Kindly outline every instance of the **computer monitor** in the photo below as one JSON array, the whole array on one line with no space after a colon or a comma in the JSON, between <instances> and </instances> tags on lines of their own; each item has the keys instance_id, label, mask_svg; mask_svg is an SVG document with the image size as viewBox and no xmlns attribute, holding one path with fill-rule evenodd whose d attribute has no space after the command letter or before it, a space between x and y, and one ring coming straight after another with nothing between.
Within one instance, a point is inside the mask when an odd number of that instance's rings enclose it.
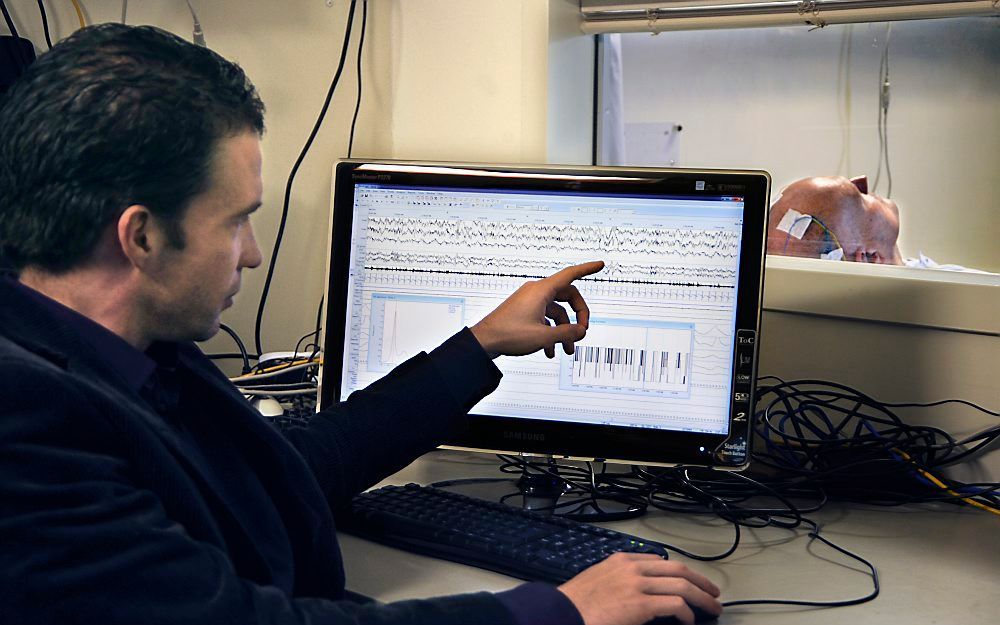
<instances>
[{"instance_id":1,"label":"computer monitor","mask_svg":"<svg viewBox=\"0 0 1000 625\"><path fill-rule=\"evenodd\" d=\"M498 389L471 410L468 431L446 445L465 449L651 465L688 464L740 469L747 464L760 319L769 176L763 171L540 167L349 160L338 163L334 173L332 227L320 402L321 408L367 386L409 357L431 349L464 326L472 326L527 280L544 277L566 266L590 260L605 260L604 271L576 282L591 311L590 329L572 355L501 357L495 362L504 374Z\"/></svg>"}]
</instances>

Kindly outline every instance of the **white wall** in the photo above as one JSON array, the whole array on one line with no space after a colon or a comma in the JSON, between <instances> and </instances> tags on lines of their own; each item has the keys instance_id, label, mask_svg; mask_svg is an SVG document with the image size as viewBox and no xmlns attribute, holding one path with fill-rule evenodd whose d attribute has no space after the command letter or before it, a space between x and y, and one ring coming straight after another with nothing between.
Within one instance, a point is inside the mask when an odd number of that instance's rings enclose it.
<instances>
[{"instance_id":1,"label":"white wall","mask_svg":"<svg viewBox=\"0 0 1000 625\"><path fill-rule=\"evenodd\" d=\"M681 124L681 165L762 168L772 172L776 192L784 184L810 175L875 175L878 153L876 122L878 74L886 24L861 24L809 30L803 27L680 32L622 35L625 123L673 121ZM901 251L910 257L922 250L936 260L1000 272L1000 176L996 176L1000 144L1000 19L963 18L893 23L890 50L889 145L893 178L893 197L901 207ZM884 195L887 189L884 172L878 191Z\"/></svg>"},{"instance_id":2,"label":"white wall","mask_svg":"<svg viewBox=\"0 0 1000 625\"><path fill-rule=\"evenodd\" d=\"M393 125L393 156L408 159L502 161L536 160L544 155L545 108L537 106L534 97L545 92L546 62L544 3L533 2L423 0L419 2L398 2L393 17L393 82L395 94L391 110ZM541 28L543 33L532 37L534 28Z\"/></svg>"}]
</instances>

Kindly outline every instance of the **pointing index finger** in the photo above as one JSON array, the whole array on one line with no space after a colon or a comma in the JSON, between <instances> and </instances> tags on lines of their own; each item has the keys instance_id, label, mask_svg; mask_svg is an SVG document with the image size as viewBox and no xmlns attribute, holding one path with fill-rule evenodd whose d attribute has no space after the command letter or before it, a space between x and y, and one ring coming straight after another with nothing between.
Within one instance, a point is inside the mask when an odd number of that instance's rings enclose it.
<instances>
[{"instance_id":1,"label":"pointing index finger","mask_svg":"<svg viewBox=\"0 0 1000 625\"><path fill-rule=\"evenodd\" d=\"M567 267L545 279L552 289L551 297L557 301L567 301L576 314L578 324L585 328L589 328L589 321L590 311L582 296L572 282L578 279L601 271L606 264L602 261L593 261Z\"/></svg>"},{"instance_id":2,"label":"pointing index finger","mask_svg":"<svg viewBox=\"0 0 1000 625\"><path fill-rule=\"evenodd\" d=\"M552 275L549 279L554 282L554 286L557 290L569 284L578 279L601 271L605 266L604 261L593 261L567 267Z\"/></svg>"}]
</instances>

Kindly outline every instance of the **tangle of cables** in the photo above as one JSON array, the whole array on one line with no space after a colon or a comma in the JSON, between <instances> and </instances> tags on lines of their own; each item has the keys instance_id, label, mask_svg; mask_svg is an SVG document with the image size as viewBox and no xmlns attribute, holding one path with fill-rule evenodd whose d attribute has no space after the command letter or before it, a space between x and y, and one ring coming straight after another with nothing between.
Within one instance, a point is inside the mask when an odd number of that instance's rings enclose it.
<instances>
[{"instance_id":1,"label":"tangle of cables","mask_svg":"<svg viewBox=\"0 0 1000 625\"><path fill-rule=\"evenodd\" d=\"M267 417L278 429L307 426L312 415L316 410L319 367L323 364L322 352L317 342L318 329L300 337L293 352L276 357L257 359L256 365L241 375L230 379L243 395L249 398L273 398L283 405L284 412L279 415Z\"/></svg>"},{"instance_id":2,"label":"tangle of cables","mask_svg":"<svg viewBox=\"0 0 1000 625\"><path fill-rule=\"evenodd\" d=\"M926 403L883 403L845 385L815 380L786 381L767 376L758 387L755 433L757 438L750 469L743 473L682 466L664 468L633 466L614 471L605 464L529 460L521 457L501 455L501 472L522 475L521 487L501 498L505 500L526 494L524 476L548 483L548 505L533 507L578 520L601 522L640 516L651 508L677 513L712 515L733 524L733 541L729 547L716 554L698 554L670 544L667 548L692 559L706 561L720 560L733 554L739 547L742 527L808 528L809 537L868 567L874 590L864 597L824 602L778 599L759 599L730 602L724 605L767 604L826 606L850 605L872 600L880 591L875 565L822 537L819 524L805 515L821 510L831 500L889 506L925 502L943 502L970 506L1000 515L999 483L964 483L943 476L941 469L983 453L1000 435L1000 424L959 439L936 427L906 424L895 410L963 405L993 417L1000 414L960 399ZM491 481L502 477L437 483L433 486L446 486L467 481Z\"/></svg>"},{"instance_id":3,"label":"tangle of cables","mask_svg":"<svg viewBox=\"0 0 1000 625\"><path fill-rule=\"evenodd\" d=\"M600 521L639 515L650 507L672 511L711 514L744 526L798 526L803 513L815 511L831 500L888 506L926 502L943 502L968 505L1000 515L1000 483L964 483L944 476L940 469L979 455L1000 437L1000 425L994 425L959 440L938 427L908 424L895 411L901 408L926 408L961 405L995 417L1000 414L960 399L926 403L883 403L845 385L815 380L784 381L769 376L758 386L755 422L756 442L750 469L741 473L686 466L663 468L633 466L616 472L603 465L598 471L592 463L539 462L513 456L501 456L501 472L544 475L557 482L561 501L551 506L557 514ZM757 499L773 500L781 506L756 507Z\"/></svg>"},{"instance_id":4,"label":"tangle of cables","mask_svg":"<svg viewBox=\"0 0 1000 625\"><path fill-rule=\"evenodd\" d=\"M964 405L994 417L1000 414L962 400L947 400L925 404L880 402L847 386L814 380L787 382L774 378L763 378L774 383L758 388L756 432L760 444L752 456L756 474L769 469L774 474L767 479L772 487L784 489L808 489L825 497L878 505L898 505L907 503L941 501L969 505L999 514L998 483L968 484L944 477L939 469L968 459L984 450L1000 436L1000 426L995 425L958 440L940 428L905 423L894 409Z\"/></svg>"}]
</instances>

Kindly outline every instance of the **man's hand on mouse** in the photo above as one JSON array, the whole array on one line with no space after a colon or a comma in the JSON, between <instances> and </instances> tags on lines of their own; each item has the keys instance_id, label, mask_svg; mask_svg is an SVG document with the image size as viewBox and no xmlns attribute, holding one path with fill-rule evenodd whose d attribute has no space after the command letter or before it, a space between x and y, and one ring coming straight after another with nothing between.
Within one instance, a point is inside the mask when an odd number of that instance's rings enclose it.
<instances>
[{"instance_id":1,"label":"man's hand on mouse","mask_svg":"<svg viewBox=\"0 0 1000 625\"><path fill-rule=\"evenodd\" d=\"M594 261L568 267L544 279L525 283L494 310L470 329L486 351L494 357L501 355L526 355L542 349L549 358L555 357L555 344L561 343L566 354L573 354L573 344L584 337L589 324L589 308L580 293L571 282L604 269L604 261ZM575 313L576 322L571 322L568 313L558 302L567 302ZM554 326L550 324L549 319L555 322Z\"/></svg>"},{"instance_id":2,"label":"man's hand on mouse","mask_svg":"<svg viewBox=\"0 0 1000 625\"><path fill-rule=\"evenodd\" d=\"M689 569L680 562L665 560L653 554L617 553L584 571L559 587L578 609L586 625L641 625L659 617L673 617L685 625L694 625L695 616L692 606L715 617L722 613L722 605L718 600L720 589L705 577Z\"/></svg>"}]
</instances>

